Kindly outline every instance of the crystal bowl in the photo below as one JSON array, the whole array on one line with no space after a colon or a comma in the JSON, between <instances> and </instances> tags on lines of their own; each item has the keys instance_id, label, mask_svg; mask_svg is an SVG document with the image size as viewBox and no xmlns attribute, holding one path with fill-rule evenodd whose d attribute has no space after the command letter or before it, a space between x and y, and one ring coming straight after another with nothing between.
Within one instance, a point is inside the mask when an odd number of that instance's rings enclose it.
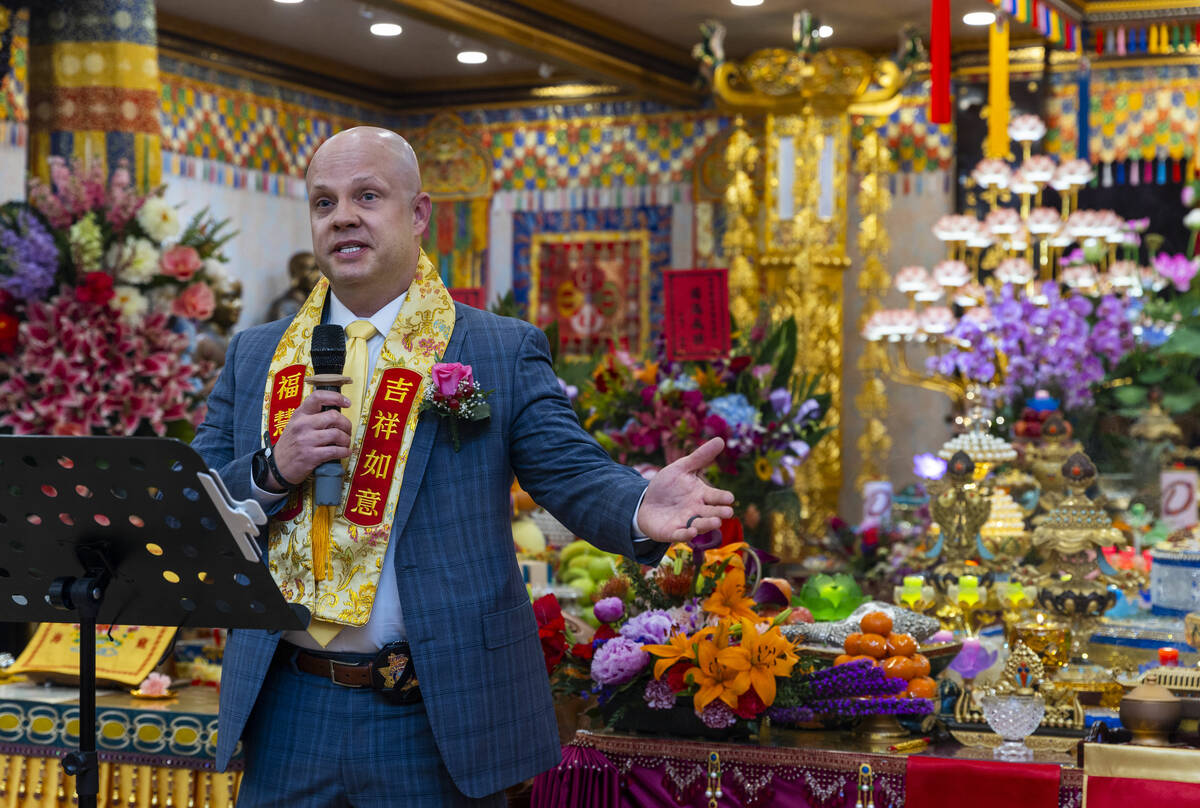
<instances>
[{"instance_id":1,"label":"crystal bowl","mask_svg":"<svg viewBox=\"0 0 1200 808\"><path fill-rule=\"evenodd\" d=\"M1045 702L1040 694L1025 695L1011 694L987 694L980 699L984 717L991 729L1004 740L994 751L994 757L1009 760L1031 760L1033 756L1032 750L1024 744L1024 739L1038 728L1045 711Z\"/></svg>"}]
</instances>

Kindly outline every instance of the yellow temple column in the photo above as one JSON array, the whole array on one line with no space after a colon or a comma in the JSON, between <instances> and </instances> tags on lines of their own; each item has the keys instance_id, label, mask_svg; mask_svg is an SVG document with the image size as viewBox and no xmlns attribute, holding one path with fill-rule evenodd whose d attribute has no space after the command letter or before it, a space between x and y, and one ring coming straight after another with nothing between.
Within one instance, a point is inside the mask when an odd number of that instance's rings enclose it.
<instances>
[{"instance_id":1,"label":"yellow temple column","mask_svg":"<svg viewBox=\"0 0 1200 808\"><path fill-rule=\"evenodd\" d=\"M58 156L84 165L99 163L107 174L125 164L136 187L145 192L161 183L161 133L156 20L154 0L62 0L32 4L30 24L29 82L29 172L45 180L49 178L49 157Z\"/></svg>"}]
</instances>

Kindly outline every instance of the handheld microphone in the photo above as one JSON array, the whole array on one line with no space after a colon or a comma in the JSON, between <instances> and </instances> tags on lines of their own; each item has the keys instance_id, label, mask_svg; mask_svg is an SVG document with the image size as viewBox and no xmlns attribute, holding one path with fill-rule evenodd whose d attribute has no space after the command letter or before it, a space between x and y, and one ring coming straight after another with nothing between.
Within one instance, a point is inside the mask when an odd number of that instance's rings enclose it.
<instances>
[{"instance_id":1,"label":"handheld microphone","mask_svg":"<svg viewBox=\"0 0 1200 808\"><path fill-rule=\"evenodd\" d=\"M320 390L339 391L343 384L349 383L351 379L343 375L346 347L346 337L343 327L333 324L322 324L314 327L311 342L310 353L314 375L307 380ZM321 464L314 470L314 505L328 505L337 506L340 502L343 484L343 467L339 460L331 460ZM322 410L339 409L328 405Z\"/></svg>"}]
</instances>

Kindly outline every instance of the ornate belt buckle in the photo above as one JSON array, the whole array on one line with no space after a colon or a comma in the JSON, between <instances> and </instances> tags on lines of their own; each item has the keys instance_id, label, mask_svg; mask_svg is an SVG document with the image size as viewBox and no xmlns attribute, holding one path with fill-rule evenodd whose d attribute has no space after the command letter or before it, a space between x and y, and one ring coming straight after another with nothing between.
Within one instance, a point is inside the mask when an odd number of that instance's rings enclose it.
<instances>
[{"instance_id":1,"label":"ornate belt buckle","mask_svg":"<svg viewBox=\"0 0 1200 808\"><path fill-rule=\"evenodd\" d=\"M412 704L421 700L417 679L408 643L404 641L397 641L384 646L377 654L372 665L371 687L380 691L391 701L398 704Z\"/></svg>"}]
</instances>

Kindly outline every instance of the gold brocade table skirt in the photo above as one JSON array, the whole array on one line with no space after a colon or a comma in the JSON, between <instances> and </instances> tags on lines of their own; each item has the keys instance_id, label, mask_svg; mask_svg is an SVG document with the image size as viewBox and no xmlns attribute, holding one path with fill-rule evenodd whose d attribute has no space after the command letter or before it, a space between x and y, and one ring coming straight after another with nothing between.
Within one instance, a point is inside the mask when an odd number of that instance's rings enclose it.
<instances>
[{"instance_id":1,"label":"gold brocade table skirt","mask_svg":"<svg viewBox=\"0 0 1200 808\"><path fill-rule=\"evenodd\" d=\"M159 766L100 762L98 808L109 806L174 806L181 808L208 806L223 808L234 805L242 772L225 773ZM64 774L59 757L14 755L0 755L0 808L55 808L75 805L74 778Z\"/></svg>"},{"instance_id":2,"label":"gold brocade table skirt","mask_svg":"<svg viewBox=\"0 0 1200 808\"><path fill-rule=\"evenodd\" d=\"M97 697L97 750L100 761L97 806L171 806L179 808L225 807L234 805L242 776L240 746L228 773L214 772L219 694L209 687L184 687L165 700L136 699L126 690L101 690ZM60 759L79 746L80 719L76 687L45 687L15 680L0 685L0 808L26 808L75 805L75 778L65 775Z\"/></svg>"}]
</instances>

